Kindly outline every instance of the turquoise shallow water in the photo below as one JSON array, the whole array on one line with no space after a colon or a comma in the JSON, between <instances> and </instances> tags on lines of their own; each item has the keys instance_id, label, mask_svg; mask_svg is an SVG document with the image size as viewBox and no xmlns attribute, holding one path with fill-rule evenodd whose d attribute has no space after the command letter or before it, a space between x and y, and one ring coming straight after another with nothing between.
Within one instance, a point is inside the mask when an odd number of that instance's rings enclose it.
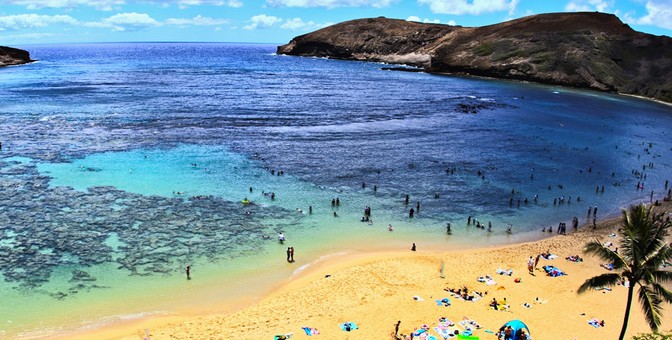
<instances>
[{"instance_id":1,"label":"turquoise shallow water","mask_svg":"<svg viewBox=\"0 0 672 340\"><path fill-rule=\"evenodd\" d=\"M621 207L665 193L664 181L672 179L671 107L620 96L537 85L380 70L379 64L275 56L273 46L212 44L96 44L35 46L30 50L40 63L0 70L0 138L3 144L0 161L0 278L0 293L10 309L0 309L0 335L32 337L96 326L115 320L186 311L195 304L214 311L241 296L253 298L324 257L344 253L408 248L414 241L423 251L504 244L545 237L539 230L578 217L584 224L588 207L599 206L599 219L617 214ZM494 227L491 233L466 224L468 215ZM295 246L297 262L289 265L285 260L286 246ZM373 225L359 221L366 206L371 207ZM184 266L192 265L195 280L185 281ZM284 232L289 241L283 246L275 240L277 233ZM419 201L421 208L412 219L407 216ZM453 235L445 235L445 225L452 222ZM514 235L504 232L510 223ZM340 206L330 204L338 196Z\"/></svg>"}]
</instances>

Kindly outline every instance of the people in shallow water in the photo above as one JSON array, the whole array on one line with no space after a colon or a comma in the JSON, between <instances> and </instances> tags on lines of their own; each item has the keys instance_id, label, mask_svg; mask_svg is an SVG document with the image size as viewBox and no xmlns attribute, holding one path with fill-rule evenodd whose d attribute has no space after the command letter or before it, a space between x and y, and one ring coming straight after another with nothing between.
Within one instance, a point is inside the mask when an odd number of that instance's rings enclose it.
<instances>
[{"instance_id":1,"label":"people in shallow water","mask_svg":"<svg viewBox=\"0 0 672 340\"><path fill-rule=\"evenodd\" d=\"M285 237L283 233L281 231L278 235L278 240L281 244L284 243L285 239Z\"/></svg>"}]
</instances>

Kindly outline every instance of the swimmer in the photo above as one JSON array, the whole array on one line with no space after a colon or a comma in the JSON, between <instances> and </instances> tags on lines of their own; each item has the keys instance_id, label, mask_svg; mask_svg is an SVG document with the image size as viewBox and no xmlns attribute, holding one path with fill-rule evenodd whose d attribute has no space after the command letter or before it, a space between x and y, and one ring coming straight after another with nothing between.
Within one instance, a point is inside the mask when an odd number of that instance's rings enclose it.
<instances>
[{"instance_id":1,"label":"swimmer","mask_svg":"<svg viewBox=\"0 0 672 340\"><path fill-rule=\"evenodd\" d=\"M392 225L390 224L388 224L388 229L389 231L393 231L394 229Z\"/></svg>"}]
</instances>

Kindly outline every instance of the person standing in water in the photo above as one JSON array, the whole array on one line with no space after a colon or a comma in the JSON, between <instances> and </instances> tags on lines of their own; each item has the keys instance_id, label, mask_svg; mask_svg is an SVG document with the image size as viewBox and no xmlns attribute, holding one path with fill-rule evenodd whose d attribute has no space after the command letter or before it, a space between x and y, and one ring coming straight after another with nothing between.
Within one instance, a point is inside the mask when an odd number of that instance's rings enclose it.
<instances>
[{"instance_id":1,"label":"person standing in water","mask_svg":"<svg viewBox=\"0 0 672 340\"><path fill-rule=\"evenodd\" d=\"M190 269L190 265L189 265L187 266L186 267L186 275L188 280L191 280Z\"/></svg>"},{"instance_id":2,"label":"person standing in water","mask_svg":"<svg viewBox=\"0 0 672 340\"><path fill-rule=\"evenodd\" d=\"M295 262L294 259L294 248L292 247L289 248L290 250L289 254L290 258L290 262Z\"/></svg>"}]
</instances>

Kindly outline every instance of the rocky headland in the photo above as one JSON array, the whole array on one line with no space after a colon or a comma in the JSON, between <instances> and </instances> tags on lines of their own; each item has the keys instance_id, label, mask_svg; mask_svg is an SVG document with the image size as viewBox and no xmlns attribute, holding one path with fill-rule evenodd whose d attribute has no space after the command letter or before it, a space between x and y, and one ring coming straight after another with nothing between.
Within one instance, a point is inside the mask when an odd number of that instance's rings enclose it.
<instances>
[{"instance_id":1,"label":"rocky headland","mask_svg":"<svg viewBox=\"0 0 672 340\"><path fill-rule=\"evenodd\" d=\"M416 66L428 72L453 73L537 82L642 96L672 103L672 38L637 32L614 15L595 12L555 13L535 15L484 27L467 27L421 23L381 17L348 21L296 37L287 44L277 47L278 54L383 62Z\"/></svg>"},{"instance_id":2,"label":"rocky headland","mask_svg":"<svg viewBox=\"0 0 672 340\"><path fill-rule=\"evenodd\" d=\"M8 47L0 46L0 67L4 66L17 65L28 63L34 61L30 57L29 52L24 50Z\"/></svg>"}]
</instances>

